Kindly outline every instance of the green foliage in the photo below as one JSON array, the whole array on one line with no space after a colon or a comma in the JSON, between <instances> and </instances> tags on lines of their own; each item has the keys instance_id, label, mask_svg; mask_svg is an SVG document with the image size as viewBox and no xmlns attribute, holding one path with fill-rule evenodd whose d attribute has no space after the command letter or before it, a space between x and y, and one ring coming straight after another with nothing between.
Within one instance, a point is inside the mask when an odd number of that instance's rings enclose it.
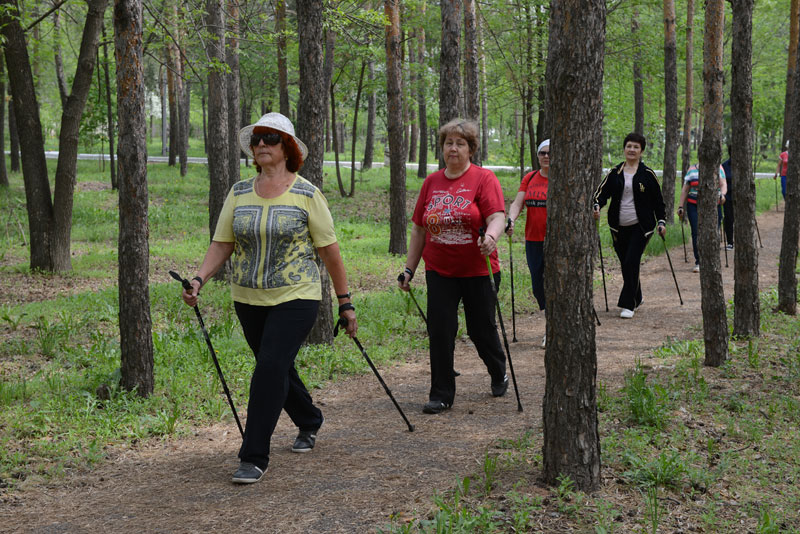
<instances>
[{"instance_id":1,"label":"green foliage","mask_svg":"<svg viewBox=\"0 0 800 534\"><path fill-rule=\"evenodd\" d=\"M634 423L653 427L659 429L665 427L669 404L666 391L660 384L647 384L647 375L639 361L634 370L626 374L625 383L623 390L626 395L630 421Z\"/></svg>"}]
</instances>

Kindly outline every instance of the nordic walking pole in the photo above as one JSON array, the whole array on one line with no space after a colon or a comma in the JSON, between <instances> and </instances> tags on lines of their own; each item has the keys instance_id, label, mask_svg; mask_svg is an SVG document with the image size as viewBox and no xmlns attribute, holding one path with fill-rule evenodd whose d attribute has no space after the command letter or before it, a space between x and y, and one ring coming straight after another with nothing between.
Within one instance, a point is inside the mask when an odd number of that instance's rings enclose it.
<instances>
[{"instance_id":1,"label":"nordic walking pole","mask_svg":"<svg viewBox=\"0 0 800 534\"><path fill-rule=\"evenodd\" d=\"M659 234L661 238L664 245L665 251L676 287L681 305L683 305L683 303L678 284L675 274L672 262L666 245L665 238Z\"/></svg>"},{"instance_id":2,"label":"nordic walking pole","mask_svg":"<svg viewBox=\"0 0 800 534\"><path fill-rule=\"evenodd\" d=\"M503 339L513 383L518 404L518 411L522 413L523 409L520 399L512 361L505 328L501 312L499 301L499 296L495 284L491 267L490 256L486 256L486 259L490 284L495 297L496 309L501 328ZM481 227L479 231L481 238L485 238L485 230Z\"/></svg>"},{"instance_id":3,"label":"nordic walking pole","mask_svg":"<svg viewBox=\"0 0 800 534\"><path fill-rule=\"evenodd\" d=\"M425 323L427 328L427 319L419 304L414 296L412 289L410 287L408 292L420 315ZM398 281L402 283L404 280L404 273L401 273L398 277Z\"/></svg>"},{"instance_id":4,"label":"nordic walking pole","mask_svg":"<svg viewBox=\"0 0 800 534\"><path fill-rule=\"evenodd\" d=\"M516 334L515 315L515 302L514 279L513 257L512 248L512 236L508 234L509 248L510 279L511 287L512 318L512 342L517 342ZM506 232L508 230L512 223L510 216L507 220Z\"/></svg>"},{"instance_id":5,"label":"nordic walking pole","mask_svg":"<svg viewBox=\"0 0 800 534\"><path fill-rule=\"evenodd\" d=\"M679 218L680 222L682 237L684 255L685 263L688 263L688 258L687 253L685 235L684 228L684 224L685 216L684 218L683 216ZM685 212L681 206L681 212L685 214Z\"/></svg>"},{"instance_id":6,"label":"nordic walking pole","mask_svg":"<svg viewBox=\"0 0 800 534\"><path fill-rule=\"evenodd\" d=\"M407 425L410 433L414 431L414 425L411 424L389 389L357 337L353 336L353 340L370 367L396 408ZM344 317L340 317L335 326L334 331L334 337L338 336L339 327L346 328L349 322Z\"/></svg>"},{"instance_id":7,"label":"nordic walking pole","mask_svg":"<svg viewBox=\"0 0 800 534\"><path fill-rule=\"evenodd\" d=\"M213 360L221 383L241 435L244 437L244 431L239 418L233 401L214 349L200 312L198 306L194 305L194 310ZM189 281L181 277L177 272L169 270L169 273L174 279L181 282L184 289L190 291L193 289Z\"/></svg>"},{"instance_id":8,"label":"nordic walking pole","mask_svg":"<svg viewBox=\"0 0 800 534\"><path fill-rule=\"evenodd\" d=\"M777 179L776 177L773 178L775 184L775 188L776 208L776 212L779 211L778 189Z\"/></svg>"},{"instance_id":9,"label":"nordic walking pole","mask_svg":"<svg viewBox=\"0 0 800 534\"><path fill-rule=\"evenodd\" d=\"M724 229L725 223L724 208L722 214L722 224L720 229L721 239L725 255L725 267L728 268L729 266L728 259L727 246L726 239L724 235Z\"/></svg>"},{"instance_id":10,"label":"nordic walking pole","mask_svg":"<svg viewBox=\"0 0 800 534\"><path fill-rule=\"evenodd\" d=\"M606 311L608 312L609 310L607 296L605 277L604 268L604 264L602 252L602 243L600 239L599 230L599 224L600 223L596 222L596 226L598 233L598 246L601 268L602 279L603 285L605 304Z\"/></svg>"},{"instance_id":11,"label":"nordic walking pole","mask_svg":"<svg viewBox=\"0 0 800 534\"><path fill-rule=\"evenodd\" d=\"M601 323L594 307L593 305L593 314L598 326L601 326Z\"/></svg>"},{"instance_id":12,"label":"nordic walking pole","mask_svg":"<svg viewBox=\"0 0 800 534\"><path fill-rule=\"evenodd\" d=\"M760 233L759 230L756 217L755 219L754 217L754 221L758 239L759 241L760 248L763 248L763 244L761 241Z\"/></svg>"}]
</instances>

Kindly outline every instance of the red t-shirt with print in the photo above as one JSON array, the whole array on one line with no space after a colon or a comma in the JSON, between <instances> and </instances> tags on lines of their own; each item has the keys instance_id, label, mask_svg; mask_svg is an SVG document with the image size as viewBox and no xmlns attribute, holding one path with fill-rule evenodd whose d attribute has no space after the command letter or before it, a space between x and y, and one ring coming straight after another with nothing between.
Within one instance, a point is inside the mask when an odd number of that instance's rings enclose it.
<instances>
[{"instance_id":1,"label":"red t-shirt with print","mask_svg":"<svg viewBox=\"0 0 800 534\"><path fill-rule=\"evenodd\" d=\"M432 270L445 277L471 277L488 275L486 259L480 252L477 242L479 235L479 228L486 225L485 219L496 212L504 212L504 197L499 181L492 171L472 164L466 173L455 179L446 178L443 170L433 173L427 177L421 189L412 218L414 223L426 229L426 241L422 256L427 270ZM490 256L493 272L499 272L499 262L496 249Z\"/></svg>"},{"instance_id":2,"label":"red t-shirt with print","mask_svg":"<svg viewBox=\"0 0 800 534\"><path fill-rule=\"evenodd\" d=\"M528 174L524 177L518 192L525 192L524 202L526 208L525 240L530 241L541 242L545 240L546 226L546 206L548 186L548 178L541 175L538 170Z\"/></svg>"}]
</instances>

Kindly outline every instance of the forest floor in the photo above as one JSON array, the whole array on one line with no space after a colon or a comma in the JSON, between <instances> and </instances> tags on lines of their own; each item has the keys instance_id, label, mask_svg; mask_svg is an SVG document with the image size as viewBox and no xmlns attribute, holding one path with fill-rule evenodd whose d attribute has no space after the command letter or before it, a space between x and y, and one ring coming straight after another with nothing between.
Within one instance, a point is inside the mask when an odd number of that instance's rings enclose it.
<instances>
[{"instance_id":1,"label":"forest floor","mask_svg":"<svg viewBox=\"0 0 800 534\"><path fill-rule=\"evenodd\" d=\"M0 500L0 528L3 532L72 533L126 532L368 532L387 525L391 517L402 518L432 509L431 495L452 489L458 479L480 470L486 453L499 439L515 439L527 431L541 432L541 404L545 387L544 350L539 347L546 324L541 313L516 317L517 343L509 343L524 413L518 412L513 387L501 399L490 396L488 374L467 339L456 342L457 393L453 409L436 416L420 412L429 388L427 354L410 354L406 362L381 370L382 376L416 429L410 433L372 373L332 383L312 393L327 418L311 454L294 454L289 450L297 431L284 414L273 436L270 470L259 484L237 487L229 480L238 463L239 434L231 424L197 428L193 436L153 441L110 452L108 459L88 470L47 481L30 478ZM643 305L632 320L621 319L615 304L622 280L607 248L605 254L610 311L606 312L602 290L595 291L595 307L602 325L596 328L598 379L615 392L634 363L670 339L698 338L701 319L699 275L692 273L691 246L687 243L690 262L685 264L680 247L670 253L684 302L681 307L666 257L652 258L642 266ZM758 221L764 248L759 249L761 289L775 285L784 211L762 213ZM726 300L733 293L733 251L729 251L729 268L722 268ZM504 310L507 330L511 337L510 310ZM531 485L536 487L537 467L530 475ZM362 339L369 352L369 339Z\"/></svg>"}]
</instances>

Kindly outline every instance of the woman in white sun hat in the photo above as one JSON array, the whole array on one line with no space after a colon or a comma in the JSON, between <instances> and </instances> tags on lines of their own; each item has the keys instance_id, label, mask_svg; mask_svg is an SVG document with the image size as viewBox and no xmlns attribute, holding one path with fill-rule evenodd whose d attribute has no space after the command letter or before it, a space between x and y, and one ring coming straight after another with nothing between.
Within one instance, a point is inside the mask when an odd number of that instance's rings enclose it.
<instances>
[{"instance_id":1,"label":"woman in white sun hat","mask_svg":"<svg viewBox=\"0 0 800 534\"><path fill-rule=\"evenodd\" d=\"M232 256L231 294L246 340L257 360L251 380L246 429L239 453L240 464L232 482L245 484L259 481L268 468L270 439L283 409L299 430L292 452L310 452L323 418L294 367L295 357L315 322L320 302L328 306L329 299L321 294L320 274L314 257L318 252L330 274L339 303L339 315L348 321L347 334L354 336L357 330L355 310L350 300L346 275L326 198L318 188L297 174L308 152L306 145L296 137L292 122L280 113L269 113L239 131L239 143L243 151L252 157L258 174L235 184L229 192L221 211L214 236L201 266L192 282L192 291L183 291L182 298L190 306L195 306L201 286Z\"/></svg>"}]
</instances>

